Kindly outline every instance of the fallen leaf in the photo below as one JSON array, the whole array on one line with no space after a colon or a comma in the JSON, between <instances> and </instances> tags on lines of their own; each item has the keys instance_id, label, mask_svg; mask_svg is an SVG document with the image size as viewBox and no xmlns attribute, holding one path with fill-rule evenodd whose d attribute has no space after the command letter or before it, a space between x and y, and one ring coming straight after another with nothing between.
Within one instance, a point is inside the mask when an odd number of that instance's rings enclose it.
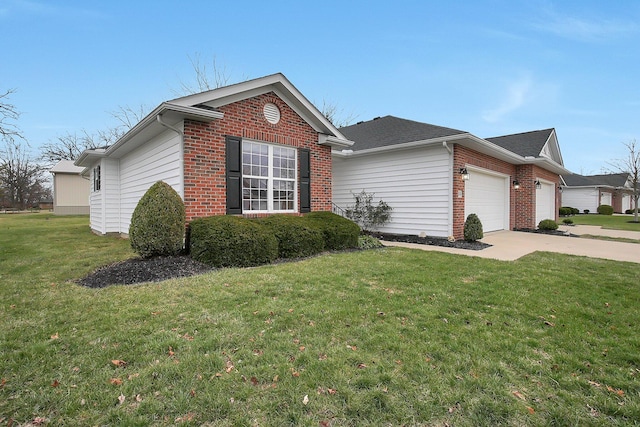
<instances>
[{"instance_id":1,"label":"fallen leaf","mask_svg":"<svg viewBox=\"0 0 640 427\"><path fill-rule=\"evenodd\" d=\"M526 399L524 395L518 391L513 391L512 394L518 398L524 401L526 401Z\"/></svg>"},{"instance_id":2,"label":"fallen leaf","mask_svg":"<svg viewBox=\"0 0 640 427\"><path fill-rule=\"evenodd\" d=\"M0 381L0 388L3 388L4 386L7 382L8 381L4 378L3 377Z\"/></svg>"},{"instance_id":3,"label":"fallen leaf","mask_svg":"<svg viewBox=\"0 0 640 427\"><path fill-rule=\"evenodd\" d=\"M138 394L135 396L135 400L138 402L141 402L143 400L140 394Z\"/></svg>"},{"instance_id":4,"label":"fallen leaf","mask_svg":"<svg viewBox=\"0 0 640 427\"><path fill-rule=\"evenodd\" d=\"M594 381L589 380L588 383L593 386L598 387L598 388L601 387L601 384Z\"/></svg>"},{"instance_id":5,"label":"fallen leaf","mask_svg":"<svg viewBox=\"0 0 640 427\"><path fill-rule=\"evenodd\" d=\"M175 420L176 423L188 422L193 420L195 414L189 413L186 415L181 417L177 417Z\"/></svg>"},{"instance_id":6,"label":"fallen leaf","mask_svg":"<svg viewBox=\"0 0 640 427\"><path fill-rule=\"evenodd\" d=\"M337 391L336 389L328 388L327 391L330 395L334 395L338 392Z\"/></svg>"},{"instance_id":7,"label":"fallen leaf","mask_svg":"<svg viewBox=\"0 0 640 427\"><path fill-rule=\"evenodd\" d=\"M304 352L306 348L305 346L300 346L299 349L301 352Z\"/></svg>"},{"instance_id":8,"label":"fallen leaf","mask_svg":"<svg viewBox=\"0 0 640 427\"><path fill-rule=\"evenodd\" d=\"M257 378L254 376L255 377L251 377L250 382L251 380L252 385L257 386L259 382Z\"/></svg>"},{"instance_id":9,"label":"fallen leaf","mask_svg":"<svg viewBox=\"0 0 640 427\"><path fill-rule=\"evenodd\" d=\"M121 385L123 382L121 378L111 378L110 381L111 384L114 385Z\"/></svg>"},{"instance_id":10,"label":"fallen leaf","mask_svg":"<svg viewBox=\"0 0 640 427\"><path fill-rule=\"evenodd\" d=\"M196 393L194 389L191 389L190 391L190 395L191 397L195 397Z\"/></svg>"},{"instance_id":11,"label":"fallen leaf","mask_svg":"<svg viewBox=\"0 0 640 427\"><path fill-rule=\"evenodd\" d=\"M289 309L288 311L289 313L293 313L294 311L294 309Z\"/></svg>"},{"instance_id":12,"label":"fallen leaf","mask_svg":"<svg viewBox=\"0 0 640 427\"><path fill-rule=\"evenodd\" d=\"M182 337L182 338L187 340L190 341L194 340L194 337L192 336L187 333L185 333Z\"/></svg>"},{"instance_id":13,"label":"fallen leaf","mask_svg":"<svg viewBox=\"0 0 640 427\"><path fill-rule=\"evenodd\" d=\"M319 356L319 360L321 361L326 360L328 356L325 354L320 354Z\"/></svg>"},{"instance_id":14,"label":"fallen leaf","mask_svg":"<svg viewBox=\"0 0 640 427\"><path fill-rule=\"evenodd\" d=\"M44 424L48 422L48 419L43 417L37 417L32 420L31 424L36 426Z\"/></svg>"},{"instance_id":15,"label":"fallen leaf","mask_svg":"<svg viewBox=\"0 0 640 427\"><path fill-rule=\"evenodd\" d=\"M526 407L528 411L530 414L534 414L535 412L535 410L531 407Z\"/></svg>"},{"instance_id":16,"label":"fallen leaf","mask_svg":"<svg viewBox=\"0 0 640 427\"><path fill-rule=\"evenodd\" d=\"M55 379L51 385L53 388L54 386L54 388L59 386L60 384L58 380L56 378L56 381Z\"/></svg>"},{"instance_id":17,"label":"fallen leaf","mask_svg":"<svg viewBox=\"0 0 640 427\"><path fill-rule=\"evenodd\" d=\"M57 331L53 336L52 334L50 338L53 340L59 339L59 335Z\"/></svg>"},{"instance_id":18,"label":"fallen leaf","mask_svg":"<svg viewBox=\"0 0 640 427\"><path fill-rule=\"evenodd\" d=\"M274 384L276 382L278 382L279 377L277 374L273 379Z\"/></svg>"},{"instance_id":19,"label":"fallen leaf","mask_svg":"<svg viewBox=\"0 0 640 427\"><path fill-rule=\"evenodd\" d=\"M173 357L175 354L175 353L172 348L172 346L169 346L168 353L169 357Z\"/></svg>"},{"instance_id":20,"label":"fallen leaf","mask_svg":"<svg viewBox=\"0 0 640 427\"><path fill-rule=\"evenodd\" d=\"M80 368L79 367L76 367L72 368L72 371L78 373L76 372L80 372Z\"/></svg>"},{"instance_id":21,"label":"fallen leaf","mask_svg":"<svg viewBox=\"0 0 640 427\"><path fill-rule=\"evenodd\" d=\"M292 376L295 377L299 377L300 375L300 373L299 372L292 369L291 372L292 372Z\"/></svg>"},{"instance_id":22,"label":"fallen leaf","mask_svg":"<svg viewBox=\"0 0 640 427\"><path fill-rule=\"evenodd\" d=\"M358 370L359 369L363 369L367 368L367 365L363 363L361 363L357 365Z\"/></svg>"},{"instance_id":23,"label":"fallen leaf","mask_svg":"<svg viewBox=\"0 0 640 427\"><path fill-rule=\"evenodd\" d=\"M548 326L553 327L555 326L555 324L551 322L545 320L544 323L544 324Z\"/></svg>"},{"instance_id":24,"label":"fallen leaf","mask_svg":"<svg viewBox=\"0 0 640 427\"><path fill-rule=\"evenodd\" d=\"M125 367L127 364L128 363L123 360L122 360L114 359L116 360L112 360L111 363L118 367Z\"/></svg>"},{"instance_id":25,"label":"fallen leaf","mask_svg":"<svg viewBox=\"0 0 640 427\"><path fill-rule=\"evenodd\" d=\"M305 395L303 399L303 404L306 405L309 403L309 399L308 395Z\"/></svg>"},{"instance_id":26,"label":"fallen leaf","mask_svg":"<svg viewBox=\"0 0 640 427\"><path fill-rule=\"evenodd\" d=\"M610 392L617 394L619 396L624 396L624 391L620 389L614 389L613 387L609 386L607 386L607 390Z\"/></svg>"},{"instance_id":27,"label":"fallen leaf","mask_svg":"<svg viewBox=\"0 0 640 427\"><path fill-rule=\"evenodd\" d=\"M121 393L118 398L118 400L119 404L123 404L126 399L126 397Z\"/></svg>"},{"instance_id":28,"label":"fallen leaf","mask_svg":"<svg viewBox=\"0 0 640 427\"><path fill-rule=\"evenodd\" d=\"M140 377L138 376L141 374L137 373L133 373L135 374L132 374L128 376L128 380L132 380L134 378Z\"/></svg>"}]
</instances>

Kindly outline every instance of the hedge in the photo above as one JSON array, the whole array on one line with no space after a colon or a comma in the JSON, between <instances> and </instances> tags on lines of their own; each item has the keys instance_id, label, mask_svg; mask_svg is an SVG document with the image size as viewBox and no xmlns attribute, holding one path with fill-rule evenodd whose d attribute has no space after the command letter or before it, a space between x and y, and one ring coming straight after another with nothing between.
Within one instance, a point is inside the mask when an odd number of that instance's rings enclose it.
<instances>
[{"instance_id":1,"label":"hedge","mask_svg":"<svg viewBox=\"0 0 640 427\"><path fill-rule=\"evenodd\" d=\"M612 206L603 204L599 206L598 205L597 211L599 214L604 215L613 215L613 213L614 211Z\"/></svg>"},{"instance_id":2,"label":"hedge","mask_svg":"<svg viewBox=\"0 0 640 427\"><path fill-rule=\"evenodd\" d=\"M317 227L322 231L324 239L324 248L327 250L340 250L358 247L358 237L360 234L360 227L352 221L331 212L311 212L303 216L308 223Z\"/></svg>"},{"instance_id":3,"label":"hedge","mask_svg":"<svg viewBox=\"0 0 640 427\"><path fill-rule=\"evenodd\" d=\"M558 225L554 220L550 219L546 219L539 222L538 227L540 230L556 230L558 229Z\"/></svg>"},{"instance_id":4,"label":"hedge","mask_svg":"<svg viewBox=\"0 0 640 427\"><path fill-rule=\"evenodd\" d=\"M258 223L270 229L275 236L278 242L278 256L281 258L294 258L305 257L322 252L324 248L324 240L322 230L302 217L296 216L278 214L255 220Z\"/></svg>"},{"instance_id":5,"label":"hedge","mask_svg":"<svg viewBox=\"0 0 640 427\"><path fill-rule=\"evenodd\" d=\"M195 219L190 224L190 231L189 246L191 257L196 260L215 267L250 267L270 263L276 260L278 256L278 241L270 228L263 226L252 220L233 216L222 215Z\"/></svg>"}]
</instances>

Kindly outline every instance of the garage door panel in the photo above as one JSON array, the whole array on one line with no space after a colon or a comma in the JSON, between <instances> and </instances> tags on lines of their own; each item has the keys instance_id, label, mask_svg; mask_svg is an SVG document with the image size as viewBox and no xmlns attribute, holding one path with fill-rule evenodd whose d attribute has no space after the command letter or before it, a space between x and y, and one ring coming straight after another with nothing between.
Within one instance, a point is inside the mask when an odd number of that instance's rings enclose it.
<instances>
[{"instance_id":1,"label":"garage door panel","mask_svg":"<svg viewBox=\"0 0 640 427\"><path fill-rule=\"evenodd\" d=\"M474 171L470 179L465 184L465 217L474 212L479 218L483 225L483 230L487 232L505 229L506 220L508 211L507 206L508 201L507 194L507 180L505 177Z\"/></svg>"}]
</instances>

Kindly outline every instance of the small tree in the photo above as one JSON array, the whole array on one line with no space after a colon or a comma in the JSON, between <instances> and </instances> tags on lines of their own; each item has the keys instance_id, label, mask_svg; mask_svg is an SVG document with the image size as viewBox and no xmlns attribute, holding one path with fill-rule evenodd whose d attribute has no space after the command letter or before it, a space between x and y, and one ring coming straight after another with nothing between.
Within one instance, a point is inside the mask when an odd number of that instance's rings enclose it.
<instances>
[{"instance_id":1,"label":"small tree","mask_svg":"<svg viewBox=\"0 0 640 427\"><path fill-rule=\"evenodd\" d=\"M159 181L150 187L137 204L132 216L129 232L129 236L132 249L145 259L154 256L161 256L176 255L182 251L184 242L185 226L186 219L184 203L178 193L171 186L161 181Z\"/></svg>"},{"instance_id":2,"label":"small tree","mask_svg":"<svg viewBox=\"0 0 640 427\"><path fill-rule=\"evenodd\" d=\"M368 193L363 189L361 192L356 194L352 193L354 198L354 205L348 207L345 211L346 217L357 223L365 231L372 231L384 225L390 220L392 207L380 199L377 205L373 204L374 193Z\"/></svg>"},{"instance_id":3,"label":"small tree","mask_svg":"<svg viewBox=\"0 0 640 427\"><path fill-rule=\"evenodd\" d=\"M609 165L613 167L616 171L629 174L629 180L633 192L632 196L634 203L634 222L639 222L638 210L640 195L640 147L635 139L623 144L627 150L627 157L609 162Z\"/></svg>"},{"instance_id":4,"label":"small tree","mask_svg":"<svg viewBox=\"0 0 640 427\"><path fill-rule=\"evenodd\" d=\"M469 242L474 242L483 238L483 229L482 224L479 218L475 213L470 213L467 218L464 225L464 239Z\"/></svg>"}]
</instances>

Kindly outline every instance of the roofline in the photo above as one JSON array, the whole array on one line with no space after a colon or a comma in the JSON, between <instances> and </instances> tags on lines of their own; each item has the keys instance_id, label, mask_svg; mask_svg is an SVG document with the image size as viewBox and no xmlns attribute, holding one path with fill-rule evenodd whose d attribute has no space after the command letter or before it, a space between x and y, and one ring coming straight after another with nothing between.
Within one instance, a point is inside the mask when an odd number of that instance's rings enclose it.
<instances>
[{"instance_id":1,"label":"roofline","mask_svg":"<svg viewBox=\"0 0 640 427\"><path fill-rule=\"evenodd\" d=\"M284 98L292 97L298 101L326 130L313 125L314 129L321 134L325 134L327 130L336 138L346 141L348 140L318 109L315 105L308 100L282 73L276 73L270 75L222 87L215 89L174 99L168 102L178 105L207 103L220 99L244 93L258 90L270 86L279 96L284 95ZM302 117L305 114L295 105L288 105Z\"/></svg>"},{"instance_id":2,"label":"roofline","mask_svg":"<svg viewBox=\"0 0 640 427\"><path fill-rule=\"evenodd\" d=\"M163 102L114 143L105 150L85 150L74 163L77 166L81 166L88 167L87 162L94 161L99 158L108 157L117 150L132 139L148 126L156 121L158 116L168 112L175 112L182 116L183 119L190 119L198 121L209 122L218 119L222 119L225 113L194 107L174 104L169 102Z\"/></svg>"},{"instance_id":3,"label":"roofline","mask_svg":"<svg viewBox=\"0 0 640 427\"><path fill-rule=\"evenodd\" d=\"M445 137L441 137L423 140L415 141L399 144L382 146L369 149L354 151L349 150L347 151L333 151L332 154L338 157L357 157L372 154L381 153L389 151L402 150L422 146L439 145L445 142L453 142L457 139L461 139L473 135L466 133L462 134L457 134Z\"/></svg>"}]
</instances>

